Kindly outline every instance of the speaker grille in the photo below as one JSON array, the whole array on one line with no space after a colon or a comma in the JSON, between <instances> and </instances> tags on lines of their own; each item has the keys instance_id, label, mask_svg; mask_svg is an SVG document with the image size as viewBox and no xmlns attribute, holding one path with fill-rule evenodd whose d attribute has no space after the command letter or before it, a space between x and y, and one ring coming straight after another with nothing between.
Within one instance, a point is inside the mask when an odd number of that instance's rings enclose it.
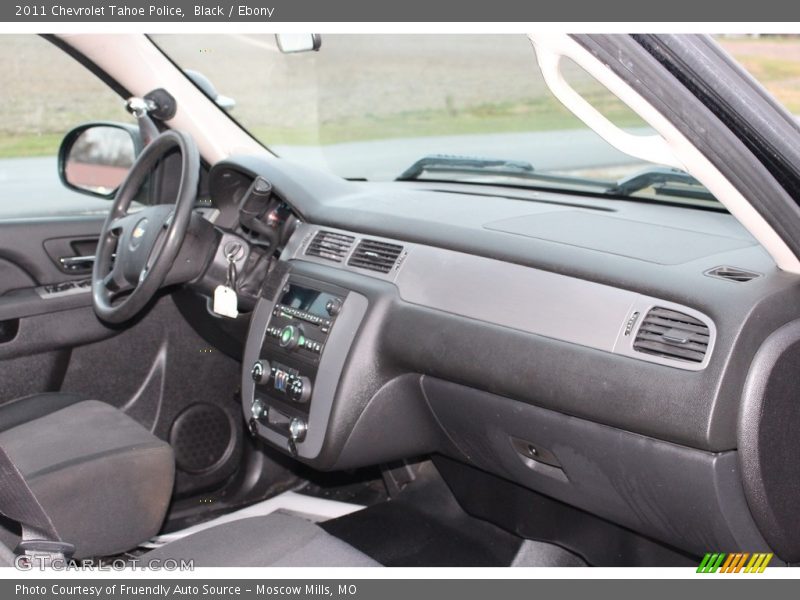
<instances>
[{"instance_id":1,"label":"speaker grille","mask_svg":"<svg viewBox=\"0 0 800 600\"><path fill-rule=\"evenodd\" d=\"M223 463L232 449L234 440L234 429L229 417L222 409L214 405L205 403L197 403L190 406L180 413L173 423L170 433L170 443L174 452L177 466L180 470L190 473L200 473L208 471Z\"/></svg>"}]
</instances>

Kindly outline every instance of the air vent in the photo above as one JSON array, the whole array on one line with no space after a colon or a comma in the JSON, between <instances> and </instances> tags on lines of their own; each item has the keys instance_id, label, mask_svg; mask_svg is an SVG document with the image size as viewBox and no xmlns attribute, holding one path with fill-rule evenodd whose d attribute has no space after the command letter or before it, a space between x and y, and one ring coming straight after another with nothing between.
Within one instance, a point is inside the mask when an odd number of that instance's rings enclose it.
<instances>
[{"instance_id":1,"label":"air vent","mask_svg":"<svg viewBox=\"0 0 800 600\"><path fill-rule=\"evenodd\" d=\"M358 245L349 260L347 265L355 267L376 271L383 273L389 273L395 264L403 249L403 247L399 245L368 239L364 239Z\"/></svg>"},{"instance_id":2,"label":"air vent","mask_svg":"<svg viewBox=\"0 0 800 600\"><path fill-rule=\"evenodd\" d=\"M735 282L746 282L761 276L762 274L735 267L725 266L719 266L704 272L707 276Z\"/></svg>"},{"instance_id":3,"label":"air vent","mask_svg":"<svg viewBox=\"0 0 800 600\"><path fill-rule=\"evenodd\" d=\"M633 346L636 351L672 359L697 363L702 362L708 349L709 341L709 327L701 321L684 313L660 307L655 307L648 312L639 329Z\"/></svg>"},{"instance_id":4,"label":"air vent","mask_svg":"<svg viewBox=\"0 0 800 600\"><path fill-rule=\"evenodd\" d=\"M321 230L314 237L306 250L305 254L319 257L341 263L346 256L355 240L353 236L338 233L330 231Z\"/></svg>"}]
</instances>

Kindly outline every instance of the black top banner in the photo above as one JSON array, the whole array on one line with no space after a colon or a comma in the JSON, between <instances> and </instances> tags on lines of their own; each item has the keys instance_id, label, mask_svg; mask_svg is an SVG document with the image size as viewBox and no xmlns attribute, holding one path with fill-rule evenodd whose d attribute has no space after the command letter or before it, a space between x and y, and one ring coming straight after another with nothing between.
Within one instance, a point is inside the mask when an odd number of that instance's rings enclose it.
<instances>
[{"instance_id":1,"label":"black top banner","mask_svg":"<svg viewBox=\"0 0 800 600\"><path fill-rule=\"evenodd\" d=\"M757 3L740 1L722 3L710 1L678 0L643 2L639 0L561 0L557 2L522 0L398 0L390 2L370 0L228 0L201 2L194 0L158 0L150 2L139 0L32 0L27 2L0 3L0 20L14 22L251 22L503 22L601 22L605 23L634 22L738 22L752 29L753 22L791 22L800 20L800 4L783 0L761 0Z\"/></svg>"}]
</instances>

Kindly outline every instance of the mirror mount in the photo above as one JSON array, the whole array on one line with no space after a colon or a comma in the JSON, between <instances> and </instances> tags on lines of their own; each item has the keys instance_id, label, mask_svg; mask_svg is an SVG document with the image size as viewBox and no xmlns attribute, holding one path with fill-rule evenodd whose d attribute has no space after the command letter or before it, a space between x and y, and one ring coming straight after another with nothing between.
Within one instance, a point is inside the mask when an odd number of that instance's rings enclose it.
<instances>
[{"instance_id":1,"label":"mirror mount","mask_svg":"<svg viewBox=\"0 0 800 600\"><path fill-rule=\"evenodd\" d=\"M164 122L173 118L177 111L177 103L174 97L163 88L156 88L142 98L132 97L127 100L125 106L126 110L136 118L138 123L142 141L145 146L158 136L160 132L156 120Z\"/></svg>"},{"instance_id":2,"label":"mirror mount","mask_svg":"<svg viewBox=\"0 0 800 600\"><path fill-rule=\"evenodd\" d=\"M150 116L150 113L155 110L155 103L151 100L135 97L128 99L125 106L127 111L137 119L140 138L143 145L147 145L158 136L159 132L156 125Z\"/></svg>"}]
</instances>

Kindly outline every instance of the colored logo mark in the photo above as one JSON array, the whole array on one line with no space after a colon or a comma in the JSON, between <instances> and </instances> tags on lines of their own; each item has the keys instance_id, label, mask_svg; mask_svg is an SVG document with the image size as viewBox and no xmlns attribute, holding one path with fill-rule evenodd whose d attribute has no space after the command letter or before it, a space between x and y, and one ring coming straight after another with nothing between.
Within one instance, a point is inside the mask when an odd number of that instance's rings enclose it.
<instances>
[{"instance_id":1,"label":"colored logo mark","mask_svg":"<svg viewBox=\"0 0 800 600\"><path fill-rule=\"evenodd\" d=\"M702 560L696 572L701 573L763 573L773 558L773 553L707 553Z\"/></svg>"}]
</instances>

